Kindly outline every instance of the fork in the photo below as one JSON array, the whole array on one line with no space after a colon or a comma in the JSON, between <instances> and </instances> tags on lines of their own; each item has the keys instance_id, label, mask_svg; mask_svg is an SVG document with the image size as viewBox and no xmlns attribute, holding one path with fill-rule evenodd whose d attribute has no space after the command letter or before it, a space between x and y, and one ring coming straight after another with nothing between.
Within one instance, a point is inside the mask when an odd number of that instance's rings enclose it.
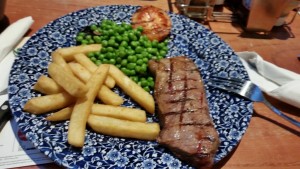
<instances>
[{"instance_id":1,"label":"fork","mask_svg":"<svg viewBox=\"0 0 300 169\"><path fill-rule=\"evenodd\" d=\"M255 102L261 102L263 103L274 112L281 117L300 128L300 122L299 122L292 118L284 114L270 103L267 101L263 95L263 93L259 87L250 81L248 80L244 80L236 78L231 78L219 77L213 76L213 77L207 80L207 85L224 90L230 92L235 93L245 98Z\"/></svg>"}]
</instances>

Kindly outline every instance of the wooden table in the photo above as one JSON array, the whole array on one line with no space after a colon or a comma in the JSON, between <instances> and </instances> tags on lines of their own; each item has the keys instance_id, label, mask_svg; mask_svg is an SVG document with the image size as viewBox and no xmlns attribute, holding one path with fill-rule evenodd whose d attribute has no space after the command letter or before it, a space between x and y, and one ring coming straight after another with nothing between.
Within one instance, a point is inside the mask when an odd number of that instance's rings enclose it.
<instances>
[{"instance_id":1,"label":"wooden table","mask_svg":"<svg viewBox=\"0 0 300 169\"><path fill-rule=\"evenodd\" d=\"M256 103L254 106L254 113L250 123L249 127L237 148L225 159L219 164L217 168L232 169L298 169L300 168L300 130L278 116L262 104ZM300 62L297 58L300 54L300 16L298 16L294 22L287 26L273 29L271 33L267 35L243 32L239 33L229 33L233 27L225 23L216 23L219 25L212 29L236 51L255 51L261 55L264 59L284 68L300 73ZM170 5L167 0L148 1L146 0L74 0L67 1L59 0L50 0L46 1L34 0L7 0L6 15L11 23L26 16L32 16L35 21L27 35L30 36L49 22L70 12L89 7L103 5L120 4L143 5L154 5L166 10L170 10L174 5ZM300 121L300 109L293 107L275 99L269 98L272 103L286 114ZM61 168L55 164L48 164L46 165L23 167L24 168Z\"/></svg>"}]
</instances>

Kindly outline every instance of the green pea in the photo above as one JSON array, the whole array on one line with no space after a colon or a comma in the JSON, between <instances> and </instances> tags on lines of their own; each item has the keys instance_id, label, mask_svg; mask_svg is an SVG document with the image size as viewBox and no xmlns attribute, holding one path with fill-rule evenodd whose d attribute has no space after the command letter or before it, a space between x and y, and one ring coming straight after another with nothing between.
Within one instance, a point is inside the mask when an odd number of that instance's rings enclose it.
<instances>
[{"instance_id":1,"label":"green pea","mask_svg":"<svg viewBox=\"0 0 300 169\"><path fill-rule=\"evenodd\" d=\"M144 89L144 90L148 92L150 92L150 88L147 86L146 86L142 88Z\"/></svg>"},{"instance_id":2,"label":"green pea","mask_svg":"<svg viewBox=\"0 0 300 169\"><path fill-rule=\"evenodd\" d=\"M130 77L133 81L138 82L139 78L138 80L138 76L132 76Z\"/></svg>"},{"instance_id":3,"label":"green pea","mask_svg":"<svg viewBox=\"0 0 300 169\"><path fill-rule=\"evenodd\" d=\"M115 42L116 43L115 39L109 39L108 44L110 46L114 46Z\"/></svg>"},{"instance_id":4,"label":"green pea","mask_svg":"<svg viewBox=\"0 0 300 169\"><path fill-rule=\"evenodd\" d=\"M109 52L105 54L105 58L110 59L114 59L116 57L114 52Z\"/></svg>"},{"instance_id":5,"label":"green pea","mask_svg":"<svg viewBox=\"0 0 300 169\"><path fill-rule=\"evenodd\" d=\"M107 52L114 52L114 48L110 46L108 47L107 48Z\"/></svg>"},{"instance_id":6,"label":"green pea","mask_svg":"<svg viewBox=\"0 0 300 169\"><path fill-rule=\"evenodd\" d=\"M129 75L132 76L136 75L136 71L133 69L134 70L129 70L130 74L129 72Z\"/></svg>"},{"instance_id":7,"label":"green pea","mask_svg":"<svg viewBox=\"0 0 300 169\"><path fill-rule=\"evenodd\" d=\"M159 60L163 58L163 56L157 56L157 60Z\"/></svg>"},{"instance_id":8,"label":"green pea","mask_svg":"<svg viewBox=\"0 0 300 169\"><path fill-rule=\"evenodd\" d=\"M116 57L116 63L120 64L122 62L122 58L120 57Z\"/></svg>"},{"instance_id":9,"label":"green pea","mask_svg":"<svg viewBox=\"0 0 300 169\"><path fill-rule=\"evenodd\" d=\"M100 36L93 36L93 40L94 39L96 43L101 43L101 39Z\"/></svg>"},{"instance_id":10,"label":"green pea","mask_svg":"<svg viewBox=\"0 0 300 169\"><path fill-rule=\"evenodd\" d=\"M94 63L98 60L94 57L93 57L90 58Z\"/></svg>"},{"instance_id":11,"label":"green pea","mask_svg":"<svg viewBox=\"0 0 300 169\"><path fill-rule=\"evenodd\" d=\"M142 60L144 64L148 64L148 58L143 58Z\"/></svg>"},{"instance_id":12,"label":"green pea","mask_svg":"<svg viewBox=\"0 0 300 169\"><path fill-rule=\"evenodd\" d=\"M94 40L90 39L88 40L88 44L94 44L96 42Z\"/></svg>"},{"instance_id":13,"label":"green pea","mask_svg":"<svg viewBox=\"0 0 300 169\"><path fill-rule=\"evenodd\" d=\"M143 51L141 54L143 58L147 58L149 54L147 53L149 52Z\"/></svg>"},{"instance_id":14,"label":"green pea","mask_svg":"<svg viewBox=\"0 0 300 169\"><path fill-rule=\"evenodd\" d=\"M117 53L119 57L124 58L126 55L126 51L124 50L118 50L118 52Z\"/></svg>"},{"instance_id":15,"label":"green pea","mask_svg":"<svg viewBox=\"0 0 300 169\"><path fill-rule=\"evenodd\" d=\"M163 46L162 50L167 51L168 51L168 47L167 46Z\"/></svg>"},{"instance_id":16,"label":"green pea","mask_svg":"<svg viewBox=\"0 0 300 169\"><path fill-rule=\"evenodd\" d=\"M103 47L107 47L108 45L108 41L107 40L103 40L101 43Z\"/></svg>"},{"instance_id":17,"label":"green pea","mask_svg":"<svg viewBox=\"0 0 300 169\"><path fill-rule=\"evenodd\" d=\"M141 86L144 87L148 86L149 85L147 80L142 80L141 82Z\"/></svg>"},{"instance_id":18,"label":"green pea","mask_svg":"<svg viewBox=\"0 0 300 169\"><path fill-rule=\"evenodd\" d=\"M158 41L156 40L154 40L150 43L152 43L152 47L157 48L158 46Z\"/></svg>"},{"instance_id":19,"label":"green pea","mask_svg":"<svg viewBox=\"0 0 300 169\"><path fill-rule=\"evenodd\" d=\"M158 52L157 48L154 48L151 47L147 48L147 51L151 54L156 54Z\"/></svg>"},{"instance_id":20,"label":"green pea","mask_svg":"<svg viewBox=\"0 0 300 169\"><path fill-rule=\"evenodd\" d=\"M165 39L163 42L166 47L167 45L168 47L169 39Z\"/></svg>"},{"instance_id":21,"label":"green pea","mask_svg":"<svg viewBox=\"0 0 300 169\"><path fill-rule=\"evenodd\" d=\"M95 56L94 52L90 52L86 54L88 55L87 56L90 58L95 57Z\"/></svg>"},{"instance_id":22,"label":"green pea","mask_svg":"<svg viewBox=\"0 0 300 169\"><path fill-rule=\"evenodd\" d=\"M147 36L143 35L141 35L139 40L142 41L148 41L148 40Z\"/></svg>"},{"instance_id":23,"label":"green pea","mask_svg":"<svg viewBox=\"0 0 300 169\"><path fill-rule=\"evenodd\" d=\"M105 55L104 54L100 54L98 57L99 60L103 60L105 57Z\"/></svg>"},{"instance_id":24,"label":"green pea","mask_svg":"<svg viewBox=\"0 0 300 169\"><path fill-rule=\"evenodd\" d=\"M155 83L153 82L155 81L148 81L148 86L152 88L153 88Z\"/></svg>"},{"instance_id":25,"label":"green pea","mask_svg":"<svg viewBox=\"0 0 300 169\"><path fill-rule=\"evenodd\" d=\"M143 58L143 55L141 54L136 54L136 56L138 60Z\"/></svg>"},{"instance_id":26,"label":"green pea","mask_svg":"<svg viewBox=\"0 0 300 169\"><path fill-rule=\"evenodd\" d=\"M127 66L128 69L133 70L135 69L136 65L136 63L128 63Z\"/></svg>"},{"instance_id":27,"label":"green pea","mask_svg":"<svg viewBox=\"0 0 300 169\"><path fill-rule=\"evenodd\" d=\"M141 66L137 65L136 67L135 65L135 71L138 73L142 72L141 71Z\"/></svg>"},{"instance_id":28,"label":"green pea","mask_svg":"<svg viewBox=\"0 0 300 169\"><path fill-rule=\"evenodd\" d=\"M132 32L130 32L129 35L128 35L130 40L133 41L137 41L137 36Z\"/></svg>"},{"instance_id":29,"label":"green pea","mask_svg":"<svg viewBox=\"0 0 300 169\"><path fill-rule=\"evenodd\" d=\"M94 52L95 57L97 57L98 58L101 53L99 52L101 51L96 51L98 52Z\"/></svg>"},{"instance_id":30,"label":"green pea","mask_svg":"<svg viewBox=\"0 0 300 169\"><path fill-rule=\"evenodd\" d=\"M113 29L109 29L108 32L108 34L109 36L113 36L115 33Z\"/></svg>"},{"instance_id":31,"label":"green pea","mask_svg":"<svg viewBox=\"0 0 300 169\"><path fill-rule=\"evenodd\" d=\"M96 24L92 24L90 27L90 29L94 31L95 30L97 29L97 25Z\"/></svg>"},{"instance_id":32,"label":"green pea","mask_svg":"<svg viewBox=\"0 0 300 169\"><path fill-rule=\"evenodd\" d=\"M128 42L123 40L120 45L120 46L124 47L127 47L128 46Z\"/></svg>"},{"instance_id":33,"label":"green pea","mask_svg":"<svg viewBox=\"0 0 300 169\"><path fill-rule=\"evenodd\" d=\"M130 40L128 36L129 35L123 35L122 40L123 38L123 41L129 42Z\"/></svg>"},{"instance_id":34,"label":"green pea","mask_svg":"<svg viewBox=\"0 0 300 169\"><path fill-rule=\"evenodd\" d=\"M153 47L152 46L151 42L149 41L144 41L143 43L144 47L149 48Z\"/></svg>"},{"instance_id":35,"label":"green pea","mask_svg":"<svg viewBox=\"0 0 300 169\"><path fill-rule=\"evenodd\" d=\"M121 66L121 70L124 74L126 72L124 71L128 68L122 67Z\"/></svg>"},{"instance_id":36,"label":"green pea","mask_svg":"<svg viewBox=\"0 0 300 169\"><path fill-rule=\"evenodd\" d=\"M103 63L99 60L96 60L95 64L98 66L102 64Z\"/></svg>"},{"instance_id":37,"label":"green pea","mask_svg":"<svg viewBox=\"0 0 300 169\"><path fill-rule=\"evenodd\" d=\"M109 64L109 60L105 58L104 58L102 62L102 63L107 64Z\"/></svg>"},{"instance_id":38,"label":"green pea","mask_svg":"<svg viewBox=\"0 0 300 169\"><path fill-rule=\"evenodd\" d=\"M121 69L121 65L120 64L116 64L116 67L119 69Z\"/></svg>"},{"instance_id":39,"label":"green pea","mask_svg":"<svg viewBox=\"0 0 300 169\"><path fill-rule=\"evenodd\" d=\"M85 32L79 32L78 35L83 37L87 34Z\"/></svg>"},{"instance_id":40,"label":"green pea","mask_svg":"<svg viewBox=\"0 0 300 169\"><path fill-rule=\"evenodd\" d=\"M105 54L105 53L109 52L108 51L106 47L102 47L100 51L101 51L101 53Z\"/></svg>"},{"instance_id":41,"label":"green pea","mask_svg":"<svg viewBox=\"0 0 300 169\"><path fill-rule=\"evenodd\" d=\"M146 79L149 81L154 81L154 78L150 76Z\"/></svg>"},{"instance_id":42,"label":"green pea","mask_svg":"<svg viewBox=\"0 0 300 169\"><path fill-rule=\"evenodd\" d=\"M92 36L90 35L86 35L85 38L87 40L91 40L92 38Z\"/></svg>"},{"instance_id":43,"label":"green pea","mask_svg":"<svg viewBox=\"0 0 300 169\"><path fill-rule=\"evenodd\" d=\"M136 61L137 65L142 65L144 63L143 59L139 59Z\"/></svg>"},{"instance_id":44,"label":"green pea","mask_svg":"<svg viewBox=\"0 0 300 169\"><path fill-rule=\"evenodd\" d=\"M84 39L83 36L78 36L80 35L76 36L76 41L79 42L80 42Z\"/></svg>"},{"instance_id":45,"label":"green pea","mask_svg":"<svg viewBox=\"0 0 300 169\"><path fill-rule=\"evenodd\" d=\"M121 62L122 67L123 66L126 66L128 62L126 59L123 59Z\"/></svg>"},{"instance_id":46,"label":"green pea","mask_svg":"<svg viewBox=\"0 0 300 169\"><path fill-rule=\"evenodd\" d=\"M118 49L121 50L126 51L126 48L123 46L119 46Z\"/></svg>"},{"instance_id":47,"label":"green pea","mask_svg":"<svg viewBox=\"0 0 300 169\"><path fill-rule=\"evenodd\" d=\"M131 71L126 68L120 68L124 70L122 70L123 72L124 73L129 76L131 73Z\"/></svg>"},{"instance_id":48,"label":"green pea","mask_svg":"<svg viewBox=\"0 0 300 169\"><path fill-rule=\"evenodd\" d=\"M163 43L159 43L157 46L158 49L163 49L165 46L165 44Z\"/></svg>"},{"instance_id":49,"label":"green pea","mask_svg":"<svg viewBox=\"0 0 300 169\"><path fill-rule=\"evenodd\" d=\"M136 56L132 55L128 56L128 61L133 63L137 61L137 60Z\"/></svg>"},{"instance_id":50,"label":"green pea","mask_svg":"<svg viewBox=\"0 0 300 169\"><path fill-rule=\"evenodd\" d=\"M113 64L113 66L116 62L116 60L112 58L112 59L109 60L109 64Z\"/></svg>"},{"instance_id":51,"label":"green pea","mask_svg":"<svg viewBox=\"0 0 300 169\"><path fill-rule=\"evenodd\" d=\"M105 41L104 40L108 41L109 40L109 36L105 35L104 35L102 36L101 37L101 41Z\"/></svg>"},{"instance_id":52,"label":"green pea","mask_svg":"<svg viewBox=\"0 0 300 169\"><path fill-rule=\"evenodd\" d=\"M128 24L125 24L124 26L125 30L132 30L132 26Z\"/></svg>"},{"instance_id":53,"label":"green pea","mask_svg":"<svg viewBox=\"0 0 300 169\"><path fill-rule=\"evenodd\" d=\"M88 44L88 40L83 40L82 39L81 44L84 45Z\"/></svg>"},{"instance_id":54,"label":"green pea","mask_svg":"<svg viewBox=\"0 0 300 169\"><path fill-rule=\"evenodd\" d=\"M133 33L138 37L142 36L141 35L141 32L136 29L137 30L133 30Z\"/></svg>"},{"instance_id":55,"label":"green pea","mask_svg":"<svg viewBox=\"0 0 300 169\"><path fill-rule=\"evenodd\" d=\"M117 43L118 42L122 42L123 39L121 35L117 35L116 38Z\"/></svg>"},{"instance_id":56,"label":"green pea","mask_svg":"<svg viewBox=\"0 0 300 169\"><path fill-rule=\"evenodd\" d=\"M125 31L125 29L124 28L120 26L118 30L117 30L119 34L123 34Z\"/></svg>"},{"instance_id":57,"label":"green pea","mask_svg":"<svg viewBox=\"0 0 300 169\"><path fill-rule=\"evenodd\" d=\"M139 46L139 42L137 41L131 41L130 45L131 43L131 47L132 46L135 48Z\"/></svg>"},{"instance_id":58,"label":"green pea","mask_svg":"<svg viewBox=\"0 0 300 169\"><path fill-rule=\"evenodd\" d=\"M159 53L161 56L166 56L167 52L168 51L163 50L160 50Z\"/></svg>"},{"instance_id":59,"label":"green pea","mask_svg":"<svg viewBox=\"0 0 300 169\"><path fill-rule=\"evenodd\" d=\"M130 55L134 55L135 53L135 51L129 48L127 50L127 54Z\"/></svg>"},{"instance_id":60,"label":"green pea","mask_svg":"<svg viewBox=\"0 0 300 169\"><path fill-rule=\"evenodd\" d=\"M152 58L150 59L157 60L157 57L156 56L152 56Z\"/></svg>"},{"instance_id":61,"label":"green pea","mask_svg":"<svg viewBox=\"0 0 300 169\"><path fill-rule=\"evenodd\" d=\"M147 65L145 64L144 63L141 67L141 71L142 73L146 73L147 71Z\"/></svg>"},{"instance_id":62,"label":"green pea","mask_svg":"<svg viewBox=\"0 0 300 169\"><path fill-rule=\"evenodd\" d=\"M135 53L142 53L144 50L144 48L140 46L136 46L135 51ZM139 43L138 45L140 45Z\"/></svg>"},{"instance_id":63,"label":"green pea","mask_svg":"<svg viewBox=\"0 0 300 169\"><path fill-rule=\"evenodd\" d=\"M137 30L140 32L143 32L143 27L139 26L138 28L137 26Z\"/></svg>"}]
</instances>

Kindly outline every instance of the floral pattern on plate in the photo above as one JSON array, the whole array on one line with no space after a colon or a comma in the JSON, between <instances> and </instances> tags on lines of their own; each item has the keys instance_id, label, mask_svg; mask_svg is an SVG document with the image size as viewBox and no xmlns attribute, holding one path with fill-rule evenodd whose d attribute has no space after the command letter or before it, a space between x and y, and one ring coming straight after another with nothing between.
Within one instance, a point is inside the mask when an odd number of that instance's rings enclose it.
<instances>
[{"instance_id":1,"label":"floral pattern on plate","mask_svg":"<svg viewBox=\"0 0 300 169\"><path fill-rule=\"evenodd\" d=\"M50 23L33 35L30 39L20 50L14 64L10 75L9 86L9 101L15 118L21 130L25 133L27 138L33 142L36 147L58 164L68 168L176 168L193 168L176 158L171 152L154 141L145 141L112 137L98 134L89 129L86 130L86 140L83 149L76 149L70 146L67 142L67 134L69 121L58 123L51 123L45 120L47 114L38 116L23 112L22 108L28 99L42 95L33 91L32 86L36 82L40 75L47 74L47 67L51 59L51 52L61 47L66 47L75 45L75 35L86 26L95 23L99 23L104 19L109 19L120 23L125 22L130 23L131 15L140 7L125 5L114 5L110 6L102 6L90 8L71 13L57 19ZM169 13L172 20L172 27L169 45L168 57L183 55L190 57L197 65L201 73L204 80L214 75L235 77L248 79L248 75L237 56L231 48L215 34L198 23L180 15ZM218 162L231 152L237 145L246 130L252 115L252 103L236 95L212 88L205 85L211 114L217 130L220 136L221 143L215 158L215 162ZM126 99L125 106L137 106L130 99L117 89L114 90L120 94ZM158 121L156 117L149 115L147 121Z\"/></svg>"}]
</instances>

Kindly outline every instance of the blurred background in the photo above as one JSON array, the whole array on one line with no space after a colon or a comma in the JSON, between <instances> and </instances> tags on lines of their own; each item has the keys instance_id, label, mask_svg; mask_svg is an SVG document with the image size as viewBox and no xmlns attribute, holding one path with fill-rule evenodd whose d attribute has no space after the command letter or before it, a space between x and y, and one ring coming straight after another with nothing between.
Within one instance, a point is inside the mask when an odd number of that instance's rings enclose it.
<instances>
[{"instance_id":1,"label":"blurred background","mask_svg":"<svg viewBox=\"0 0 300 169\"><path fill-rule=\"evenodd\" d=\"M289 19L291 20L286 19L291 11L297 11L294 16L295 17L298 15L300 0L175 0L175 5L181 14L185 15L191 18L198 19L204 23L211 22L232 22L240 24L243 29L247 31L258 32L270 32L274 26L282 26L293 22L294 18Z\"/></svg>"}]
</instances>

